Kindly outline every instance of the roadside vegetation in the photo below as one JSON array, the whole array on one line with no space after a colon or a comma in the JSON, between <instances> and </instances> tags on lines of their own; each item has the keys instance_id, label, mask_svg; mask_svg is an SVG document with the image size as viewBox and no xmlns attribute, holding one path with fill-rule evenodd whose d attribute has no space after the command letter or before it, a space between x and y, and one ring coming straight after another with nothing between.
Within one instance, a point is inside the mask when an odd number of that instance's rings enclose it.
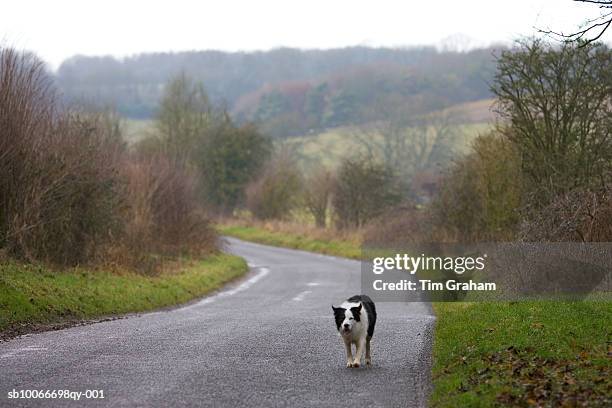
<instances>
[{"instance_id":1,"label":"roadside vegetation","mask_svg":"<svg viewBox=\"0 0 612 408\"><path fill-rule=\"evenodd\" d=\"M437 318L434 347L433 383L435 387L430 402L433 407L448 407L467 406L474 407L505 406L579 406L600 407L609 406L612 370L610 364L610 323L612 319L612 307L609 302L539 302L439 303L434 305Z\"/></svg>"},{"instance_id":2,"label":"roadside vegetation","mask_svg":"<svg viewBox=\"0 0 612 408\"><path fill-rule=\"evenodd\" d=\"M0 338L9 337L40 328L47 329L75 323L87 319L110 317L133 312L142 312L183 303L203 295L244 274L248 269L246 263L240 258L220 253L200 260L176 260L173 265L167 265L164 271L152 276L129 270L93 269L82 267L55 270L43 265L7 260L0 262Z\"/></svg>"},{"instance_id":3,"label":"roadside vegetation","mask_svg":"<svg viewBox=\"0 0 612 408\"><path fill-rule=\"evenodd\" d=\"M65 107L43 63L34 55L3 47L0 51L0 323L0 330L64 320L144 310L186 301L201 295L246 272L243 262L220 254L216 232L210 222L211 214L231 211L241 197L243 189L268 155L269 142L250 125L236 126L225 112L212 106L203 90L181 75L167 86L166 95L155 120L156 133L130 146L125 143L122 120L110 109L79 105Z\"/></svg>"}]
</instances>

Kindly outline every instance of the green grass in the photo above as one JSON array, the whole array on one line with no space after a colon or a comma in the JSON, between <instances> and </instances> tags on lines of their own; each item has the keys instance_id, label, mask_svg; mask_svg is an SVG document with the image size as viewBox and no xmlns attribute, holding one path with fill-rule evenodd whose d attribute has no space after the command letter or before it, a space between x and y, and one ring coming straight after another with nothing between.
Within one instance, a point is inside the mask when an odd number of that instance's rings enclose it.
<instances>
[{"instance_id":1,"label":"green grass","mask_svg":"<svg viewBox=\"0 0 612 408\"><path fill-rule=\"evenodd\" d=\"M122 273L114 273L97 270L93 271L81 268L57 272L39 266L8 261L0 262L0 332L15 329L22 326L53 323L76 319L87 319L104 316L145 311L186 302L220 287L225 283L244 274L248 269L244 260L238 257L222 254L209 257L203 260L190 262L190 264L173 272L166 272L154 277L128 272Z\"/></svg>"},{"instance_id":2,"label":"green grass","mask_svg":"<svg viewBox=\"0 0 612 408\"><path fill-rule=\"evenodd\" d=\"M312 238L294 234L266 230L262 228L247 226L223 225L217 225L217 229L220 234L234 237L245 240L274 246L291 248L348 258L357 259L361 259L361 248L355 243L350 241L319 239Z\"/></svg>"},{"instance_id":3,"label":"green grass","mask_svg":"<svg viewBox=\"0 0 612 408\"><path fill-rule=\"evenodd\" d=\"M499 405L523 406L609 406L612 383L611 354L612 302L577 302L535 301L511 303L438 303L433 305L438 319L435 334L433 375L434 391L430 402L433 407L455 407L464 406L485 407Z\"/></svg>"}]
</instances>

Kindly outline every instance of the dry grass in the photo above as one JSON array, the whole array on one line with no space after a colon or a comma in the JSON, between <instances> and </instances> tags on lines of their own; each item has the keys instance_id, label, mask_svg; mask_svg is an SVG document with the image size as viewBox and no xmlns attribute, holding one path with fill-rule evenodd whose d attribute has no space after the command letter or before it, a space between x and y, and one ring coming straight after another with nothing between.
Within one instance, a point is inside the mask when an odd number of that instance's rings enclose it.
<instances>
[{"instance_id":1,"label":"dry grass","mask_svg":"<svg viewBox=\"0 0 612 408\"><path fill-rule=\"evenodd\" d=\"M247 218L227 218L217 220L217 230L222 234L250 241L281 247L286 247L356 259L361 259L361 252L362 232L357 230L340 230L318 228L310 224L285 221L258 221Z\"/></svg>"},{"instance_id":2,"label":"dry grass","mask_svg":"<svg viewBox=\"0 0 612 408\"><path fill-rule=\"evenodd\" d=\"M232 226L250 227L257 228L272 232L287 234L291 234L321 240L338 240L350 242L356 245L360 245L363 239L363 230L351 229L320 228L308 223L293 221L271 220L262 221L247 217L242 217L238 218L224 218L216 220L217 224Z\"/></svg>"}]
</instances>

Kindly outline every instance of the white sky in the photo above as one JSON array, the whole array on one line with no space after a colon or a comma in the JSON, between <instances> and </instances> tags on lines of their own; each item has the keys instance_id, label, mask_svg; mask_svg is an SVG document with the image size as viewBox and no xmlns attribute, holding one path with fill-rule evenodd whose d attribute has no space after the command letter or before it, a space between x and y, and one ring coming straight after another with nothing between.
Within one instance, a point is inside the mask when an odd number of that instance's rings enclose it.
<instances>
[{"instance_id":1,"label":"white sky","mask_svg":"<svg viewBox=\"0 0 612 408\"><path fill-rule=\"evenodd\" d=\"M534 27L570 31L599 12L593 7L568 0L313 0L296 1L292 0L174 0L170 1L144 0L0 0L0 43L34 51L56 68L62 60L75 54L124 56L144 52L216 49L225 50L258 50L284 46L304 48L328 48L352 45L393 46L436 44L447 37L460 34L470 37L475 45L512 41L518 37L536 34ZM612 34L607 32L602 39L609 42Z\"/></svg>"}]
</instances>

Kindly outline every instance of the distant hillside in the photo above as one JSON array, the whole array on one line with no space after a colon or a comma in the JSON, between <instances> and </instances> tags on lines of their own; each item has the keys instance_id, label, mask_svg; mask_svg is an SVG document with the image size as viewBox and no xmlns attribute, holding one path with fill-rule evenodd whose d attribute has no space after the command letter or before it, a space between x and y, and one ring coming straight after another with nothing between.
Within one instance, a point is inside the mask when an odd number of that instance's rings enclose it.
<instances>
[{"instance_id":1,"label":"distant hillside","mask_svg":"<svg viewBox=\"0 0 612 408\"><path fill-rule=\"evenodd\" d=\"M302 50L283 48L265 52L233 53L214 51L144 54L120 60L109 57L74 57L65 61L58 69L57 80L68 101L81 100L113 105L128 118L149 118L153 116L165 84L169 78L182 72L203 82L213 101L225 104L237 120L254 120L260 123L264 131L278 137L293 136L334 126L355 124L378 119L387 106L403 106L407 112L417 114L440 109L447 106L491 97L488 87L495 65L492 49L481 49L465 53L439 52L432 48L391 49L385 48L352 47L332 50Z\"/></svg>"}]
</instances>

